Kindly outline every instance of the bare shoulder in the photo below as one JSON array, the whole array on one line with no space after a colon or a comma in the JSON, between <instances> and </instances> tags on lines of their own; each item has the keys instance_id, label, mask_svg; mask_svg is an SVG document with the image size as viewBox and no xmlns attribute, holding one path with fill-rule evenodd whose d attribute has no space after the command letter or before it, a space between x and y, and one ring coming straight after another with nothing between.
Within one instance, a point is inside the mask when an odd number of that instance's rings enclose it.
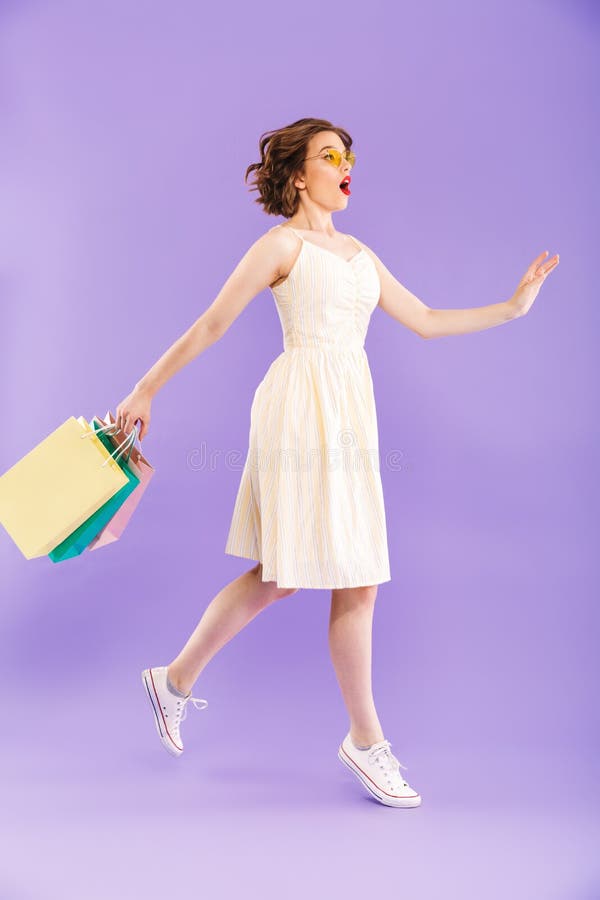
<instances>
[{"instance_id":1,"label":"bare shoulder","mask_svg":"<svg viewBox=\"0 0 600 900\"><path fill-rule=\"evenodd\" d=\"M273 227L263 234L259 240L263 245L264 251L269 257L272 263L273 277L269 283L270 288L286 279L299 253L301 246L301 240L291 229L280 224Z\"/></svg>"},{"instance_id":2,"label":"bare shoulder","mask_svg":"<svg viewBox=\"0 0 600 900\"><path fill-rule=\"evenodd\" d=\"M257 238L249 247L240 264L249 270L253 270L260 273L260 286L265 287L281 274L281 270L285 268L287 261L298 242L298 238L289 229L273 226Z\"/></svg>"},{"instance_id":3,"label":"bare shoulder","mask_svg":"<svg viewBox=\"0 0 600 900\"><path fill-rule=\"evenodd\" d=\"M260 236L251 244L228 277L216 298L203 315L204 320L210 330L221 336L230 326L254 297L278 280L287 263L297 238L287 230L275 227L268 230Z\"/></svg>"},{"instance_id":4,"label":"bare shoulder","mask_svg":"<svg viewBox=\"0 0 600 900\"><path fill-rule=\"evenodd\" d=\"M280 223L267 230L260 238L264 243L274 249L279 249L285 253L298 244L299 240L298 236L289 228Z\"/></svg>"}]
</instances>

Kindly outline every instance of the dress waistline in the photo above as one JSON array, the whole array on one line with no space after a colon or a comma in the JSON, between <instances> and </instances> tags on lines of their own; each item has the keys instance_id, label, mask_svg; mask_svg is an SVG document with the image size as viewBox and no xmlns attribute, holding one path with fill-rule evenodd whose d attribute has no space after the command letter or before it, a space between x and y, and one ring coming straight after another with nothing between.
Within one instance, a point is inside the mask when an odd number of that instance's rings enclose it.
<instances>
[{"instance_id":1,"label":"dress waistline","mask_svg":"<svg viewBox=\"0 0 600 900\"><path fill-rule=\"evenodd\" d=\"M349 342L345 343L337 342L326 343L320 342L317 344L301 344L295 345L285 344L283 348L283 352L288 353L288 352L295 353L301 352L314 353L359 353L365 351L364 343L358 342Z\"/></svg>"}]
</instances>

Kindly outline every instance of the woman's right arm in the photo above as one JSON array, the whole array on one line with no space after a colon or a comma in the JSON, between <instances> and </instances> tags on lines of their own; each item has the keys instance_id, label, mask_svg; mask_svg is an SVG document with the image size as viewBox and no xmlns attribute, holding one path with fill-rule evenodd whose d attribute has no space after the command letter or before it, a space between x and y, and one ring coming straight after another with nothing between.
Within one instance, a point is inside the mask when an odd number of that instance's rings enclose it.
<instances>
[{"instance_id":1,"label":"woman's right arm","mask_svg":"<svg viewBox=\"0 0 600 900\"><path fill-rule=\"evenodd\" d=\"M265 233L250 247L229 277L213 302L182 336L178 338L136 384L132 392L118 404L116 411L116 424L128 434L138 420L142 422L139 436L142 441L149 429L152 399L159 389L180 370L223 336L231 325L255 296L280 277L282 261L289 255L289 236L276 229Z\"/></svg>"}]
</instances>

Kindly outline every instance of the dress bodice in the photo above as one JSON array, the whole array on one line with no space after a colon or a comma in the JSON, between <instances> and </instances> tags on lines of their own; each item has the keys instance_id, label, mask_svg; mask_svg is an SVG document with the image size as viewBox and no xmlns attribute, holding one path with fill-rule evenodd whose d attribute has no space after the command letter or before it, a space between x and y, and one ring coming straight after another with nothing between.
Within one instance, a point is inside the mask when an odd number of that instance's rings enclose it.
<instances>
[{"instance_id":1,"label":"dress bodice","mask_svg":"<svg viewBox=\"0 0 600 900\"><path fill-rule=\"evenodd\" d=\"M378 303L381 287L375 263L361 246L349 261L331 251L303 238L297 231L285 225L300 238L302 244L293 266L285 279L271 288L275 301L283 332L284 350L303 347L344 348L364 346L371 314Z\"/></svg>"}]
</instances>

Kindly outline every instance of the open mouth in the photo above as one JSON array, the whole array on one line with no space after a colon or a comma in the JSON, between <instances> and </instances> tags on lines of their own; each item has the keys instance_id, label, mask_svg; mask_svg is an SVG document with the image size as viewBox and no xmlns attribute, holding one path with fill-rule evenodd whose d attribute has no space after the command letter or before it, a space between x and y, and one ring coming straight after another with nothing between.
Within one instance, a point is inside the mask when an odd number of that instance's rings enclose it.
<instances>
[{"instance_id":1,"label":"open mouth","mask_svg":"<svg viewBox=\"0 0 600 900\"><path fill-rule=\"evenodd\" d=\"M349 187L351 179L350 176L346 176L339 186L343 193L350 196L351 192Z\"/></svg>"}]
</instances>

